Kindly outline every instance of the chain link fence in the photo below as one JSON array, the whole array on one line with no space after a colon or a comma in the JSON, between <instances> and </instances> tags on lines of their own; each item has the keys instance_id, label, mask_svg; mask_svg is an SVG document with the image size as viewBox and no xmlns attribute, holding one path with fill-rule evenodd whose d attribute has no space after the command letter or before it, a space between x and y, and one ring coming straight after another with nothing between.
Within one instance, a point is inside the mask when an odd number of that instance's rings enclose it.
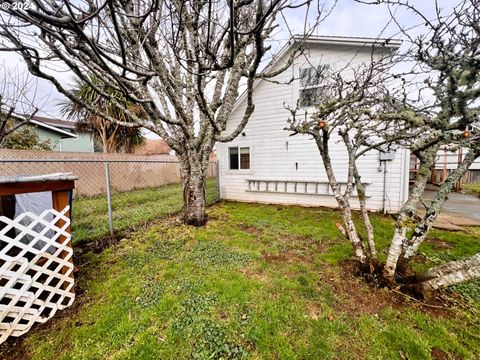
<instances>
[{"instance_id":1,"label":"chain link fence","mask_svg":"<svg viewBox=\"0 0 480 360\"><path fill-rule=\"evenodd\" d=\"M135 229L154 219L181 211L183 204L183 188L180 176L180 163L174 160L104 160L65 159L1 159L0 164L0 176L39 175L55 173L71 173L78 176L73 194L72 221L73 242L76 245L116 234L120 234L126 230ZM212 204L218 200L217 163L211 162L208 169L206 188L207 203Z\"/></svg>"}]
</instances>

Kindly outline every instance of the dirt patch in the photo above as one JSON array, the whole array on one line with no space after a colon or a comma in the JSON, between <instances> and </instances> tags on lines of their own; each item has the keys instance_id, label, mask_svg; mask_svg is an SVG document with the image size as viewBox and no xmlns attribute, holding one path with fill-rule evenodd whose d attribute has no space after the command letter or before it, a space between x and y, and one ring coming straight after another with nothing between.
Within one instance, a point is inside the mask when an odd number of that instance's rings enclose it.
<instances>
[{"instance_id":1,"label":"dirt patch","mask_svg":"<svg viewBox=\"0 0 480 360\"><path fill-rule=\"evenodd\" d=\"M260 282L266 282L267 280L267 276L260 270L257 271L253 269L249 268L242 268L244 269L240 269L241 273L247 277L247 278L256 280Z\"/></svg>"},{"instance_id":2,"label":"dirt patch","mask_svg":"<svg viewBox=\"0 0 480 360\"><path fill-rule=\"evenodd\" d=\"M258 236L262 235L263 231L260 229L254 226L249 225L241 223L241 224L238 225L239 229L243 231L244 232Z\"/></svg>"},{"instance_id":3,"label":"dirt patch","mask_svg":"<svg viewBox=\"0 0 480 360\"><path fill-rule=\"evenodd\" d=\"M426 240L426 243L432 246L437 249L452 249L453 247L452 245L446 242L436 238L430 238Z\"/></svg>"},{"instance_id":4,"label":"dirt patch","mask_svg":"<svg viewBox=\"0 0 480 360\"><path fill-rule=\"evenodd\" d=\"M431 350L431 355L432 359L437 360L446 360L451 359L451 355L450 357L449 354L435 347L434 346Z\"/></svg>"},{"instance_id":5,"label":"dirt patch","mask_svg":"<svg viewBox=\"0 0 480 360\"><path fill-rule=\"evenodd\" d=\"M277 262L292 263L297 262L312 263L313 261L312 257L297 251L288 250L280 252L279 254L262 253L262 258L268 262Z\"/></svg>"},{"instance_id":6,"label":"dirt patch","mask_svg":"<svg viewBox=\"0 0 480 360\"><path fill-rule=\"evenodd\" d=\"M31 357L25 346L23 346L23 339L21 338L9 337L0 347L0 359L2 360L25 359L27 359Z\"/></svg>"},{"instance_id":7,"label":"dirt patch","mask_svg":"<svg viewBox=\"0 0 480 360\"><path fill-rule=\"evenodd\" d=\"M350 260L346 260L340 263L340 273L333 266L327 267L322 271L323 279L331 286L333 291L341 300L335 305L338 310L354 316L358 316L364 314L377 315L386 307L390 307L395 309L404 308L410 308L417 309L430 314L436 317L445 317L450 318L455 316L454 310L448 300L440 294L430 297L429 299L420 301L398 291L390 290L386 288L378 288L372 283L366 283L364 278L358 276L358 263Z\"/></svg>"},{"instance_id":8,"label":"dirt patch","mask_svg":"<svg viewBox=\"0 0 480 360\"><path fill-rule=\"evenodd\" d=\"M425 264L428 260L425 255L417 254L413 256L412 255L411 260L419 264Z\"/></svg>"},{"instance_id":9,"label":"dirt patch","mask_svg":"<svg viewBox=\"0 0 480 360\"><path fill-rule=\"evenodd\" d=\"M306 235L288 234L282 234L278 236L275 238L281 241L296 242L312 243L311 242L315 240L311 237L313 236Z\"/></svg>"}]
</instances>

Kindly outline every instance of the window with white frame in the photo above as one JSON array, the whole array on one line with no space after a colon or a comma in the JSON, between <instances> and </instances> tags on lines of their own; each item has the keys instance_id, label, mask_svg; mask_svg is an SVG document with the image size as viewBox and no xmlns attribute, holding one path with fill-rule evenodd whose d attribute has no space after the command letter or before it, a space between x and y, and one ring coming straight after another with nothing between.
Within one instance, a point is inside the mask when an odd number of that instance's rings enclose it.
<instances>
[{"instance_id":1,"label":"window with white frame","mask_svg":"<svg viewBox=\"0 0 480 360\"><path fill-rule=\"evenodd\" d=\"M246 169L250 169L250 147L228 147L229 155L229 169L232 170Z\"/></svg>"},{"instance_id":2,"label":"window with white frame","mask_svg":"<svg viewBox=\"0 0 480 360\"><path fill-rule=\"evenodd\" d=\"M327 63L322 65L314 66L300 69L300 84L299 105L302 107L314 106L320 104L324 100L328 90L328 86L325 82L330 67Z\"/></svg>"}]
</instances>

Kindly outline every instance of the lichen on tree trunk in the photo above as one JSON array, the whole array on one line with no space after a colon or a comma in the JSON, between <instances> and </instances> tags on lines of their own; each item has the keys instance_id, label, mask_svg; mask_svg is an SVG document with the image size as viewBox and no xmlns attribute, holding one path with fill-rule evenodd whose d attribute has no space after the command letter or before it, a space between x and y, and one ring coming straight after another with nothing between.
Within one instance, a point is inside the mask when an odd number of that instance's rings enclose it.
<instances>
[{"instance_id":1,"label":"lichen on tree trunk","mask_svg":"<svg viewBox=\"0 0 480 360\"><path fill-rule=\"evenodd\" d=\"M408 260L414 255L425 238L432 226L434 221L436 220L445 202L448 198L449 193L452 191L455 185L462 177L468 169L480 154L480 147L476 149L471 149L457 168L453 170L446 180L440 187L431 203L428 207L425 215L415 228L413 234L406 247L403 255L403 259Z\"/></svg>"},{"instance_id":2,"label":"lichen on tree trunk","mask_svg":"<svg viewBox=\"0 0 480 360\"><path fill-rule=\"evenodd\" d=\"M206 207L206 174L208 166L208 161L198 161L195 156L189 156L187 157L180 157L181 163L181 175L183 183L183 209L182 214L184 223L195 226L202 226L207 222Z\"/></svg>"},{"instance_id":3,"label":"lichen on tree trunk","mask_svg":"<svg viewBox=\"0 0 480 360\"><path fill-rule=\"evenodd\" d=\"M453 261L431 269L426 274L426 280L417 285L420 291L427 292L437 290L449 286L480 278L480 253L477 254L468 259L457 261Z\"/></svg>"},{"instance_id":4,"label":"lichen on tree trunk","mask_svg":"<svg viewBox=\"0 0 480 360\"><path fill-rule=\"evenodd\" d=\"M426 185L431 173L431 167L433 166L439 146L433 146L425 151L418 154L420 160L420 164L410 195L408 199L401 209L395 224L394 233L388 252L383 274L387 282L391 284L395 284L395 274L397 270L398 263L407 241L406 234L409 227L409 223L416 213L418 204L425 189Z\"/></svg>"}]
</instances>

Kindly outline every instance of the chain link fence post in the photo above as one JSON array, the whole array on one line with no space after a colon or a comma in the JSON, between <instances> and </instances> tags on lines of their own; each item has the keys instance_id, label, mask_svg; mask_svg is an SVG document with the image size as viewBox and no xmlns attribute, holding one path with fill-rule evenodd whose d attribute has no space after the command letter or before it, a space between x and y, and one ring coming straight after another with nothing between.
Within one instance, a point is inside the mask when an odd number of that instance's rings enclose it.
<instances>
[{"instance_id":1,"label":"chain link fence post","mask_svg":"<svg viewBox=\"0 0 480 360\"><path fill-rule=\"evenodd\" d=\"M112 236L114 235L113 226L112 210L110 184L110 179L109 164L108 160L104 162L105 171L106 191L107 198L108 214L108 218L110 235Z\"/></svg>"}]
</instances>

